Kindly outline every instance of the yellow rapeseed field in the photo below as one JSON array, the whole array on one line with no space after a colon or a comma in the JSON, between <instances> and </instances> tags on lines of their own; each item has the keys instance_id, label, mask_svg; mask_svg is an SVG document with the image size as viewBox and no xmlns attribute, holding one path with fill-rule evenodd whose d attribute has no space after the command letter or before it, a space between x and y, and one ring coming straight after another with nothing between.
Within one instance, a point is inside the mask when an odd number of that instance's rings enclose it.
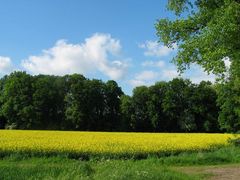
<instances>
[{"instance_id":1,"label":"yellow rapeseed field","mask_svg":"<svg viewBox=\"0 0 240 180\"><path fill-rule=\"evenodd\" d=\"M188 133L129 133L107 132L82 132L60 131L39 131L17 130L0 130L0 153L9 152L17 152L40 153L44 154L59 153L66 153L78 155L86 154L90 155L93 154L111 154L120 155L129 154L127 155L142 154L167 153L183 151L190 151L210 149L214 146L228 145L228 139L234 136L230 134L218 134L196 133L186 134Z\"/></svg>"}]
</instances>

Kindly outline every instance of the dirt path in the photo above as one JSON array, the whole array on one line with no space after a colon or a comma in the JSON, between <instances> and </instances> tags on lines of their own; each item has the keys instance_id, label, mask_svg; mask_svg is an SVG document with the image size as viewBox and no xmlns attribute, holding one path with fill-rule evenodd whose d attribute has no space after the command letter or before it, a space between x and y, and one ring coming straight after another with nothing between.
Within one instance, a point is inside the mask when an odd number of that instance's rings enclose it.
<instances>
[{"instance_id":1,"label":"dirt path","mask_svg":"<svg viewBox=\"0 0 240 180\"><path fill-rule=\"evenodd\" d=\"M188 174L205 174L207 178L205 179L214 180L240 180L240 164L234 164L236 165L231 165L213 166L209 166L191 167L183 167L177 168L177 170Z\"/></svg>"},{"instance_id":2,"label":"dirt path","mask_svg":"<svg viewBox=\"0 0 240 180\"><path fill-rule=\"evenodd\" d=\"M220 167L216 168L211 168L204 171L211 174L213 174L213 176L209 179L214 180L240 180L240 167Z\"/></svg>"}]
</instances>

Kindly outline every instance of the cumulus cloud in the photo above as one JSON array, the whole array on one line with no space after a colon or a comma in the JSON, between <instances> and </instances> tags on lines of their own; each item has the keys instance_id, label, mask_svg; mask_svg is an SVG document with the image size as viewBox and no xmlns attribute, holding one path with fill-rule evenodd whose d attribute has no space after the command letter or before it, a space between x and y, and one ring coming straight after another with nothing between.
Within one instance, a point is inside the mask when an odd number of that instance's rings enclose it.
<instances>
[{"instance_id":1,"label":"cumulus cloud","mask_svg":"<svg viewBox=\"0 0 240 180\"><path fill-rule=\"evenodd\" d=\"M47 74L60 75L77 73L86 74L90 72L94 72L98 71L111 78L115 80L123 78L126 73L128 65L126 61L119 59L120 54L121 50L121 46L119 40L114 39L108 34L101 34L97 33L92 36L86 39L83 43L79 44L73 44L69 43L65 40L61 40L57 41L54 47L42 51L42 54L36 56L30 56L26 59L22 61L21 65L28 71L33 74Z\"/></svg>"},{"instance_id":2,"label":"cumulus cloud","mask_svg":"<svg viewBox=\"0 0 240 180\"><path fill-rule=\"evenodd\" d=\"M129 84L133 87L143 86L144 85L148 85L146 81L135 79L131 79L130 81L129 79Z\"/></svg>"},{"instance_id":3,"label":"cumulus cloud","mask_svg":"<svg viewBox=\"0 0 240 180\"><path fill-rule=\"evenodd\" d=\"M226 68L229 69L231 65L231 62L229 57L224 57L226 58L223 58L224 63Z\"/></svg>"},{"instance_id":4,"label":"cumulus cloud","mask_svg":"<svg viewBox=\"0 0 240 180\"><path fill-rule=\"evenodd\" d=\"M194 83L198 84L202 81L209 81L213 83L215 82L216 78L215 76L211 74L212 75L209 75L203 72L199 72L201 73L195 75L188 78L189 79Z\"/></svg>"},{"instance_id":5,"label":"cumulus cloud","mask_svg":"<svg viewBox=\"0 0 240 180\"><path fill-rule=\"evenodd\" d=\"M170 48L166 47L168 46L161 45L156 41L146 41L146 42L139 45L139 47L145 50L144 55L147 56L154 56L156 57L167 56L172 52L173 52L174 49ZM175 48L176 48L175 44L174 47Z\"/></svg>"},{"instance_id":6,"label":"cumulus cloud","mask_svg":"<svg viewBox=\"0 0 240 180\"><path fill-rule=\"evenodd\" d=\"M141 65L144 67L156 67L163 68L165 66L165 62L160 60L161 61L144 61Z\"/></svg>"},{"instance_id":7,"label":"cumulus cloud","mask_svg":"<svg viewBox=\"0 0 240 180\"><path fill-rule=\"evenodd\" d=\"M177 68L170 64L169 65L165 64L166 65L162 68L160 68L158 72L153 71L149 70L145 70L140 72L133 77L134 78L128 81L131 86L134 87L140 86L142 85L149 86L155 84L155 82L160 81L170 81L175 78L177 78L190 79L192 82L197 84L201 82L202 81L209 81L213 83L215 82L216 78L216 76L212 74L208 74L207 72L204 72L203 68L197 65L192 65L190 69L183 73L184 74L179 75L179 71L178 73Z\"/></svg>"},{"instance_id":8,"label":"cumulus cloud","mask_svg":"<svg viewBox=\"0 0 240 180\"><path fill-rule=\"evenodd\" d=\"M6 57L0 56L0 74L7 74L11 72L12 70L13 72L14 67L10 58L8 57Z\"/></svg>"},{"instance_id":9,"label":"cumulus cloud","mask_svg":"<svg viewBox=\"0 0 240 180\"><path fill-rule=\"evenodd\" d=\"M204 69L200 66L195 64L193 64L187 72L186 72L182 75L184 79L185 78L190 79L193 83L197 83L197 84L201 82L202 81L209 81L213 83L215 82L216 78L216 76L215 75L210 73L209 75L206 71L205 73Z\"/></svg>"},{"instance_id":10,"label":"cumulus cloud","mask_svg":"<svg viewBox=\"0 0 240 180\"><path fill-rule=\"evenodd\" d=\"M175 78L179 77L179 74L176 69L170 68L168 69L166 69L162 70L162 78L165 80L173 80L171 79Z\"/></svg>"},{"instance_id":11,"label":"cumulus cloud","mask_svg":"<svg viewBox=\"0 0 240 180\"><path fill-rule=\"evenodd\" d=\"M143 80L151 80L157 77L158 75L159 74L153 71L144 71L136 75L136 79Z\"/></svg>"},{"instance_id":12,"label":"cumulus cloud","mask_svg":"<svg viewBox=\"0 0 240 180\"><path fill-rule=\"evenodd\" d=\"M135 75L134 79L130 80L129 81L130 85L134 87L144 85L149 85L153 84L156 79L158 78L159 74L159 73L152 71L143 71Z\"/></svg>"},{"instance_id":13,"label":"cumulus cloud","mask_svg":"<svg viewBox=\"0 0 240 180\"><path fill-rule=\"evenodd\" d=\"M162 70L161 73L161 79L166 80L171 80L174 78L179 78L190 79L193 83L197 83L197 84L201 82L202 81L206 81L215 82L216 78L216 76L210 73L211 74L209 74L202 69L199 65L193 64L190 69L186 71L182 74L180 75L176 68L175 68L172 66L167 67Z\"/></svg>"}]
</instances>

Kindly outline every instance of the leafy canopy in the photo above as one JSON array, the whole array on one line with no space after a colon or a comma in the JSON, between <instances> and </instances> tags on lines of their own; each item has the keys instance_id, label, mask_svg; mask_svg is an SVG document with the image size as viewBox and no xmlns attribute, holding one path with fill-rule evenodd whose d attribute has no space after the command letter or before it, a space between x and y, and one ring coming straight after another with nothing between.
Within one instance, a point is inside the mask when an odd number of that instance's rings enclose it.
<instances>
[{"instance_id":1,"label":"leafy canopy","mask_svg":"<svg viewBox=\"0 0 240 180\"><path fill-rule=\"evenodd\" d=\"M160 19L156 24L157 33L159 40L169 47L174 47L173 45L177 45L178 52L173 61L178 67L179 71L182 72L192 63L198 64L204 68L208 72L212 72L217 75L223 77L227 69L224 63L224 59L228 58L232 64L231 71L237 73L239 69L238 63L240 55L240 0L169 0L168 5L168 9L176 13L176 20L164 19Z\"/></svg>"}]
</instances>

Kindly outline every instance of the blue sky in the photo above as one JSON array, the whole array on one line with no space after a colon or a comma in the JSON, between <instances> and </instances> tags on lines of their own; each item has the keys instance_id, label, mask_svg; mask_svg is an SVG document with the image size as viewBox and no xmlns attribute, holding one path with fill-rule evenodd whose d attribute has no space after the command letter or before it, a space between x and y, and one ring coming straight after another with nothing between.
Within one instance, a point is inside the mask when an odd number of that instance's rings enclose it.
<instances>
[{"instance_id":1,"label":"blue sky","mask_svg":"<svg viewBox=\"0 0 240 180\"><path fill-rule=\"evenodd\" d=\"M39 1L35 0L21 0L17 1L9 0L0 0L1 4L0 9L0 20L1 24L0 33L0 77L15 70L24 70L31 74L49 74L60 75L76 73L80 73L89 78L101 79L105 81L111 79L116 80L123 89L125 93L130 94L133 88L140 85L150 85L158 81L164 80L168 81L177 76L176 67L170 63L172 57L176 54L176 50L169 49L156 42L158 40L154 26L157 19L164 18L175 18L172 13L166 10L166 6L167 0L102 0L43 0ZM214 80L214 75L207 76L198 66L193 66L193 68L185 73L182 77L189 78L196 83L202 80Z\"/></svg>"}]
</instances>

